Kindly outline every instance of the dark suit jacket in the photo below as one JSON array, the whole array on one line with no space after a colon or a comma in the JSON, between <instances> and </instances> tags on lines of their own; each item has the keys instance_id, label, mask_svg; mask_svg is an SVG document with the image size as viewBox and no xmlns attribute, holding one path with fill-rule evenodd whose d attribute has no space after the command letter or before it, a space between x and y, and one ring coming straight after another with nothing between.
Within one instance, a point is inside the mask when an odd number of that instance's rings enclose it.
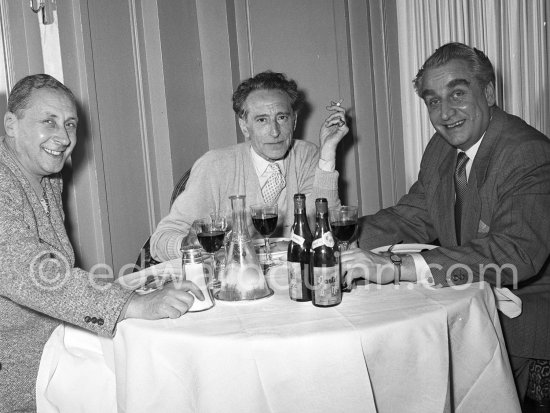
<instances>
[{"instance_id":1,"label":"dark suit jacket","mask_svg":"<svg viewBox=\"0 0 550 413\"><path fill-rule=\"evenodd\" d=\"M74 266L73 249L65 231L61 197L62 181L58 176L44 178L51 211L49 218L30 184L0 138L0 412L13 411L35 411L35 382L43 347L55 327L63 320L104 335L113 335L119 315L131 292L116 285L96 281L96 289L92 286L90 274ZM55 265L51 257L55 257L60 266Z\"/></svg>"},{"instance_id":2,"label":"dark suit jacket","mask_svg":"<svg viewBox=\"0 0 550 413\"><path fill-rule=\"evenodd\" d=\"M491 121L473 163L468 182L465 216L463 220L461 245L457 246L454 222L454 184L453 175L458 151L436 133L430 141L422 158L418 180L396 206L382 210L376 214L361 218L359 244L364 250L397 242L433 243L437 239L442 247L420 253L431 267L435 283L443 286L456 285L483 279L493 285L510 287L523 300L523 313L515 319L500 316L509 353L516 356L550 359L550 270L547 263L550 251L550 142L548 138L518 118L495 107Z\"/></svg>"}]
</instances>

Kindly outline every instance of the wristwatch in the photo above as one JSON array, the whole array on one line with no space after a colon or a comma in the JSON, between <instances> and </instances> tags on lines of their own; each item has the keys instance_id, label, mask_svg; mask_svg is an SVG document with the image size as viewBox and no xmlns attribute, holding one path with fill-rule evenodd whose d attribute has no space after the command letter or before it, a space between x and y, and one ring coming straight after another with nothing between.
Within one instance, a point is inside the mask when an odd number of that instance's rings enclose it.
<instances>
[{"instance_id":1,"label":"wristwatch","mask_svg":"<svg viewBox=\"0 0 550 413\"><path fill-rule=\"evenodd\" d=\"M394 285L398 285L400 284L401 274L401 270L402 260L401 256L400 256L396 254L392 254L391 256L390 254L390 259L393 263L395 265L394 280Z\"/></svg>"}]
</instances>

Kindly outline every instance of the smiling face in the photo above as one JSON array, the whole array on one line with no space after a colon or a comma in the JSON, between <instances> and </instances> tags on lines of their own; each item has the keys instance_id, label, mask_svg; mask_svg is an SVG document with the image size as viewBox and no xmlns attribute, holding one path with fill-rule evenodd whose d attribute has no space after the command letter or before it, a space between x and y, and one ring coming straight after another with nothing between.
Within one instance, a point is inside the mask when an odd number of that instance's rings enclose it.
<instances>
[{"instance_id":1,"label":"smiling face","mask_svg":"<svg viewBox=\"0 0 550 413\"><path fill-rule=\"evenodd\" d=\"M244 104L245 111L246 115L246 119L239 118L239 125L245 137L251 139L252 146L256 153L266 160L271 161L282 159L286 154L291 144L292 138L296 123L297 118L292 109L291 100L287 93L280 90L255 90L249 94Z\"/></svg>"},{"instance_id":2,"label":"smiling face","mask_svg":"<svg viewBox=\"0 0 550 413\"><path fill-rule=\"evenodd\" d=\"M50 88L43 88L34 90L27 106L20 114L19 118L13 112L7 112L4 121L7 137L7 142L25 170L39 180L43 177L61 171L67 159L70 155L76 143L77 115L76 108L71 99L61 92Z\"/></svg>"},{"instance_id":3,"label":"smiling face","mask_svg":"<svg viewBox=\"0 0 550 413\"><path fill-rule=\"evenodd\" d=\"M451 60L448 64L426 70L423 81L421 95L428 109L431 122L438 133L451 145L462 150L466 150L476 143L482 136L489 124L491 115L491 108L495 103L494 84L490 83L483 87L478 82L467 63L462 60Z\"/></svg>"}]
</instances>

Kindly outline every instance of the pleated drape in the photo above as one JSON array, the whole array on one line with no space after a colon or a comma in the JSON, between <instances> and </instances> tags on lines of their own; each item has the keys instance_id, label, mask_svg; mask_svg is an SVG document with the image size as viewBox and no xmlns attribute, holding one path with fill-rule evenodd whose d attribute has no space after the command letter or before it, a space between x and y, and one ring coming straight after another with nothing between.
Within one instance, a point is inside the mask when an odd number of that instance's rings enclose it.
<instances>
[{"instance_id":1,"label":"pleated drape","mask_svg":"<svg viewBox=\"0 0 550 413\"><path fill-rule=\"evenodd\" d=\"M402 95L402 112L404 132L405 171L408 188L416 179L422 153L433 132L424 104L414 93L412 81L421 65L438 46L451 41L463 42L483 50L493 62L497 76L497 104L505 110L523 118L528 123L550 136L550 32L548 26L550 22L550 1L544 0L397 0L400 74Z\"/></svg>"}]
</instances>

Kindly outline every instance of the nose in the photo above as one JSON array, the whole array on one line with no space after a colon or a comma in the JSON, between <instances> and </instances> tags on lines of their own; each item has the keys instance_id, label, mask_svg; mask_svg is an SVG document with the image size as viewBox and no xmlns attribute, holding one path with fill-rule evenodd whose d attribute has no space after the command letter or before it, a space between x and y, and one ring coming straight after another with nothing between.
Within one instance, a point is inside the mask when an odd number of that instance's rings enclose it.
<instances>
[{"instance_id":1,"label":"nose","mask_svg":"<svg viewBox=\"0 0 550 413\"><path fill-rule=\"evenodd\" d=\"M69 146L71 142L70 136L70 132L68 131L64 128L59 128L58 132L55 136L55 141L61 145L65 146Z\"/></svg>"},{"instance_id":2,"label":"nose","mask_svg":"<svg viewBox=\"0 0 550 413\"><path fill-rule=\"evenodd\" d=\"M447 120L451 118L454 114L455 113L455 109L452 104L451 104L445 99L443 99L441 103L441 117L443 120Z\"/></svg>"},{"instance_id":3,"label":"nose","mask_svg":"<svg viewBox=\"0 0 550 413\"><path fill-rule=\"evenodd\" d=\"M272 123L271 121L270 135L275 138L279 136L280 132L280 126L277 121L273 121Z\"/></svg>"}]
</instances>

